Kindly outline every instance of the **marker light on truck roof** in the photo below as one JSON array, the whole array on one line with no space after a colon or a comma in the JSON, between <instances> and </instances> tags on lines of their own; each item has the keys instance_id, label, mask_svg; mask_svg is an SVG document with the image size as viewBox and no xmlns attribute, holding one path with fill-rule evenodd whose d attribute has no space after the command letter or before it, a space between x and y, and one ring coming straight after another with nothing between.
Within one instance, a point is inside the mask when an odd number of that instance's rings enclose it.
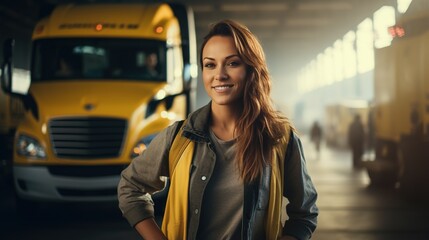
<instances>
[{"instance_id":1,"label":"marker light on truck roof","mask_svg":"<svg viewBox=\"0 0 429 240\"><path fill-rule=\"evenodd\" d=\"M103 25L101 24L96 24L95 29L97 31L101 31L103 29Z\"/></svg>"},{"instance_id":2,"label":"marker light on truck roof","mask_svg":"<svg viewBox=\"0 0 429 240\"><path fill-rule=\"evenodd\" d=\"M41 34L44 30L44 25L40 25L38 26L37 26L35 30L35 34Z\"/></svg>"},{"instance_id":3,"label":"marker light on truck roof","mask_svg":"<svg viewBox=\"0 0 429 240\"><path fill-rule=\"evenodd\" d=\"M160 34L164 31L164 28L161 26L157 26L155 29L155 33Z\"/></svg>"}]
</instances>

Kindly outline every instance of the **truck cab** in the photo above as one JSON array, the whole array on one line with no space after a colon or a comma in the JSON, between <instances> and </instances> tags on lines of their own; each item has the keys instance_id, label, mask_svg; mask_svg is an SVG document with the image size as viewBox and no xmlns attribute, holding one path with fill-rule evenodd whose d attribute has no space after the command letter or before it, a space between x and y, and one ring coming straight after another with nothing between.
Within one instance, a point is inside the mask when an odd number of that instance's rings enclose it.
<instances>
[{"instance_id":1,"label":"truck cab","mask_svg":"<svg viewBox=\"0 0 429 240\"><path fill-rule=\"evenodd\" d=\"M196 76L196 51L192 12L184 6L177 4L95 4L69 4L56 7L50 15L38 22L33 31L30 75L31 84L26 94L14 93L11 87L17 79L12 78L12 54L5 56L2 78L2 86L5 91L22 99L26 109L25 116L15 131L13 158L13 176L17 197L23 201L116 201L116 188L121 172L133 158L140 154L157 134L175 121L184 119L191 110L194 101L193 94Z\"/></svg>"}]
</instances>

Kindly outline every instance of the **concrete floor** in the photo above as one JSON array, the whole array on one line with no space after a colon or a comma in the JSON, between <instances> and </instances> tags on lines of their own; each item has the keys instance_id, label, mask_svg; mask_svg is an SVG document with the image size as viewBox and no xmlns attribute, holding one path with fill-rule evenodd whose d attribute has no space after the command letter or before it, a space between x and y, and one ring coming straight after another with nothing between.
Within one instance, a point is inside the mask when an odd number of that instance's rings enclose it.
<instances>
[{"instance_id":1,"label":"concrete floor","mask_svg":"<svg viewBox=\"0 0 429 240\"><path fill-rule=\"evenodd\" d=\"M317 229L312 239L321 240L406 240L410 239L415 240L429 239L429 234L427 230L429 225L429 209L424 202L412 202L400 196L397 189L369 188L370 180L365 169L352 169L351 153L346 150L334 150L323 147L318 155L309 141L302 137L305 148L308 169L319 194L318 205L320 212Z\"/></svg>"}]
</instances>

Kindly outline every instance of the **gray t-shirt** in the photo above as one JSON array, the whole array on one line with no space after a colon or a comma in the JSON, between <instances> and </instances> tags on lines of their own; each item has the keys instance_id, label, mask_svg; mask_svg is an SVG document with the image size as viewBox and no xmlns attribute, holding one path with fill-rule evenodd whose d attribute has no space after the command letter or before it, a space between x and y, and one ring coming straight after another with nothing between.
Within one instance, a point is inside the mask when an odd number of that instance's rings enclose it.
<instances>
[{"instance_id":1,"label":"gray t-shirt","mask_svg":"<svg viewBox=\"0 0 429 240\"><path fill-rule=\"evenodd\" d=\"M216 156L217 156L214 171L204 193L197 239L214 240L241 239L241 229L243 202L243 183L240 178L235 159L235 140L225 141L218 139L212 131L210 131L211 139L215 146Z\"/></svg>"}]
</instances>

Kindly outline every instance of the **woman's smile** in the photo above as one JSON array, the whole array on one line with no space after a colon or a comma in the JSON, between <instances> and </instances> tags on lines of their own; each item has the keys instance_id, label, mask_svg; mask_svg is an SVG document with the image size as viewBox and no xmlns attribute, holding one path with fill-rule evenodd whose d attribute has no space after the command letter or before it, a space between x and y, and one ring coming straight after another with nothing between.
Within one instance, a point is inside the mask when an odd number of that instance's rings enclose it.
<instances>
[{"instance_id":1,"label":"woman's smile","mask_svg":"<svg viewBox=\"0 0 429 240\"><path fill-rule=\"evenodd\" d=\"M234 85L232 84L229 85L227 84L223 85L220 85L211 87L218 93L225 93L230 92L231 88L233 88Z\"/></svg>"}]
</instances>

